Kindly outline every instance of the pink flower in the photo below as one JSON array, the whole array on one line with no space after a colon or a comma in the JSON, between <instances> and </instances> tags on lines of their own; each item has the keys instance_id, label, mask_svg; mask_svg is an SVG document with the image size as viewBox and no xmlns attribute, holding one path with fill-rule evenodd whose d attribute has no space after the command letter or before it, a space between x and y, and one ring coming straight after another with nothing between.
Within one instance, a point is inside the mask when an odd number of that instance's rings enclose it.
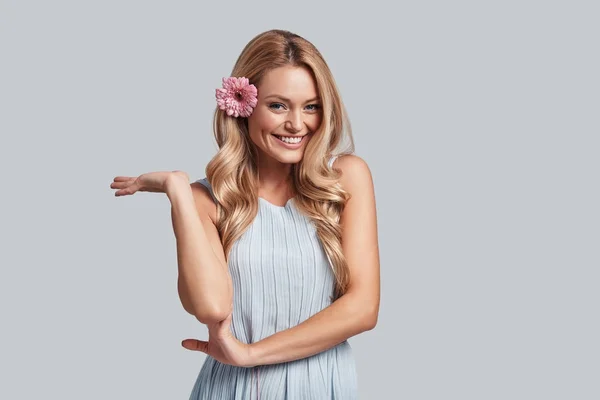
<instances>
[{"instance_id":1,"label":"pink flower","mask_svg":"<svg viewBox=\"0 0 600 400\"><path fill-rule=\"evenodd\" d=\"M226 111L228 116L241 117L249 117L257 103L257 89L254 84L249 84L249 80L244 77L230 77L228 78L222 78L223 88L216 88L216 95L217 103L220 109Z\"/></svg>"}]
</instances>

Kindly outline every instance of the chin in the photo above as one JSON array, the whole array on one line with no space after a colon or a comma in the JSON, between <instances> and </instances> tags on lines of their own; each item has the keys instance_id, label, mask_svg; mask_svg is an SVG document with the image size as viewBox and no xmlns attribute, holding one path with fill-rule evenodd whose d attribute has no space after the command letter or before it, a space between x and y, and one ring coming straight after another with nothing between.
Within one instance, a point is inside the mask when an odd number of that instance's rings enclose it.
<instances>
[{"instance_id":1,"label":"chin","mask_svg":"<svg viewBox=\"0 0 600 400\"><path fill-rule=\"evenodd\" d=\"M303 157L303 151L296 151L296 152L292 154L286 153L282 153L278 152L276 157L273 157L284 163L293 164L297 163L301 161Z\"/></svg>"}]
</instances>

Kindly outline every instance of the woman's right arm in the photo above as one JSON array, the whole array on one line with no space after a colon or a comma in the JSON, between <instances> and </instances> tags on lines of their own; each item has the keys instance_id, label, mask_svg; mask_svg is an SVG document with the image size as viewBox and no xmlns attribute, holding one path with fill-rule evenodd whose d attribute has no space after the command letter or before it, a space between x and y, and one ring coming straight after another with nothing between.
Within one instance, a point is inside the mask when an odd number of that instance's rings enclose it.
<instances>
[{"instance_id":1,"label":"woman's right arm","mask_svg":"<svg viewBox=\"0 0 600 400\"><path fill-rule=\"evenodd\" d=\"M217 229L209 215L208 206L212 201L206 192L178 176L174 176L168 181L166 193L171 203L171 213L174 232L176 238L178 269L178 291L184 309L206 325L224 320L231 313L233 304L233 292L232 283Z\"/></svg>"}]
</instances>

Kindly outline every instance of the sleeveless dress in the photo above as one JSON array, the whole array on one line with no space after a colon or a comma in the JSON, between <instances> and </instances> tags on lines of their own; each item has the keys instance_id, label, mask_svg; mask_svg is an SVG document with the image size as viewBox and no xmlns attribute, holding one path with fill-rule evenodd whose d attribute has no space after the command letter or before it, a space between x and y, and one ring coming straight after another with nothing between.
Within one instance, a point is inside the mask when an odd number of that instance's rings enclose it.
<instances>
[{"instance_id":1,"label":"sleeveless dress","mask_svg":"<svg viewBox=\"0 0 600 400\"><path fill-rule=\"evenodd\" d=\"M334 277L329 259L322 246L312 222L295 208L293 197L283 206L277 206L259 197L259 210L255 219L241 237L234 243L229 256L228 265L233 285L233 308L231 326L232 334L243 343L254 343L283 330L294 327L330 305L334 287ZM207 355L198 375L189 400L323 400L327 399L344 400L357 400L357 377L353 352L348 340L312 356L288 362L248 367L239 367L222 363ZM211 184L205 178L196 181L206 186L213 196ZM330 167L336 156L329 160Z\"/></svg>"}]
</instances>

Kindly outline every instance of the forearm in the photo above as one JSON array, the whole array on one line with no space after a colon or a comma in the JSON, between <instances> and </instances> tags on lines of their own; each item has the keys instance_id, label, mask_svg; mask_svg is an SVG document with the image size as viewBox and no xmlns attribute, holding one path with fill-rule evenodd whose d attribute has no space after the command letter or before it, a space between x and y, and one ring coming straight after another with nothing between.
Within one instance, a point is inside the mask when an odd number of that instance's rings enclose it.
<instances>
[{"instance_id":1,"label":"forearm","mask_svg":"<svg viewBox=\"0 0 600 400\"><path fill-rule=\"evenodd\" d=\"M216 319L224 319L232 303L232 292L231 279L226 268L215 255L206 234L188 182L179 181L170 185L167 195L171 203L171 213L173 229L176 239L178 270L178 286L188 300L192 312L198 320L204 323L212 322Z\"/></svg>"},{"instance_id":2,"label":"forearm","mask_svg":"<svg viewBox=\"0 0 600 400\"><path fill-rule=\"evenodd\" d=\"M371 329L374 325L374 314L368 310L351 294L346 294L318 313L296 326L276 333L251 345L251 352L255 365L264 365L291 361L311 356L335 346L353 336Z\"/></svg>"}]
</instances>

